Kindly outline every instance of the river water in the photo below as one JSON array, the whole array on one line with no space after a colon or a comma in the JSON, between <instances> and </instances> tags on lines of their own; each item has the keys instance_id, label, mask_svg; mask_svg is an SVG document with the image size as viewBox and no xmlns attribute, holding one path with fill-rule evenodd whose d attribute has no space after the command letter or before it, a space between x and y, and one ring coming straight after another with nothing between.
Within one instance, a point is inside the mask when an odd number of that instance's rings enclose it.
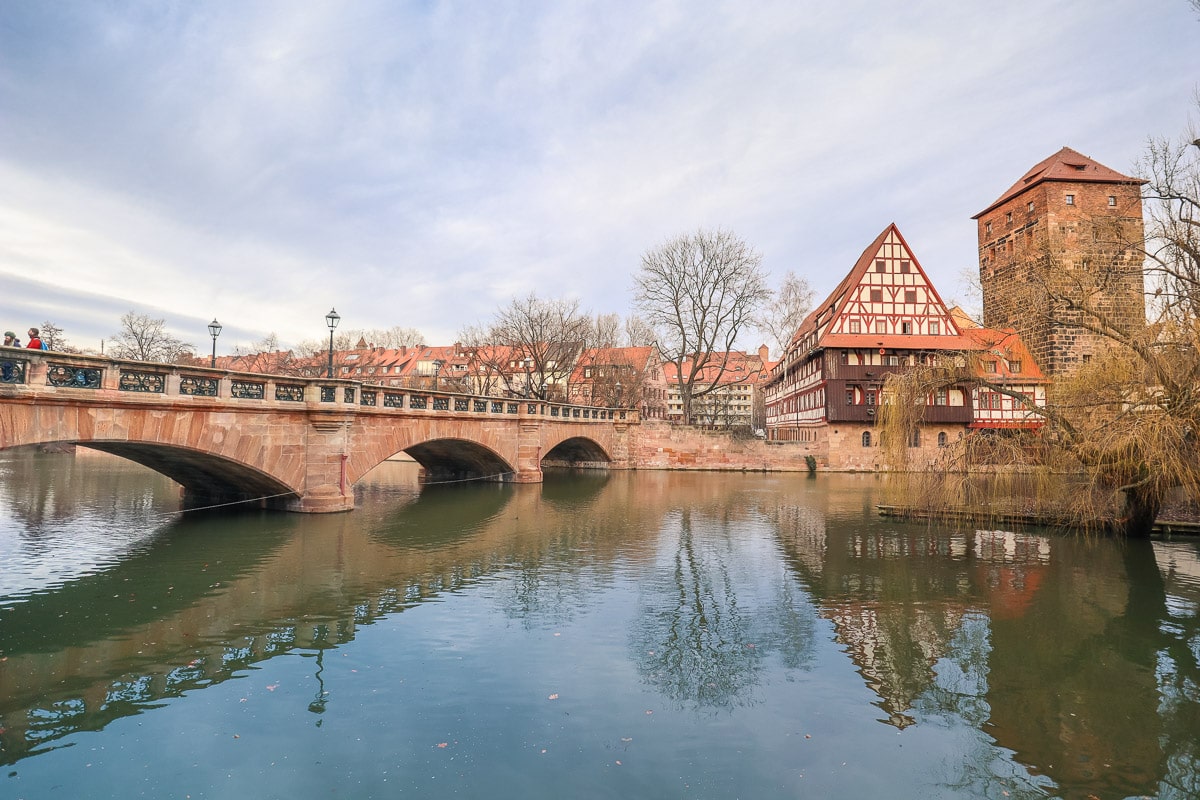
<instances>
[{"instance_id":1,"label":"river water","mask_svg":"<svg viewBox=\"0 0 1200 800\"><path fill-rule=\"evenodd\" d=\"M418 487L414 465L387 462L356 488L358 509L349 514L179 513L177 487L154 473L111 457L6 451L0 462L0 798L81 798L857 798L1200 797L1200 549L1191 541L1128 543L890 521L876 515L883 480L874 476L631 472L548 475L545 484Z\"/></svg>"}]
</instances>

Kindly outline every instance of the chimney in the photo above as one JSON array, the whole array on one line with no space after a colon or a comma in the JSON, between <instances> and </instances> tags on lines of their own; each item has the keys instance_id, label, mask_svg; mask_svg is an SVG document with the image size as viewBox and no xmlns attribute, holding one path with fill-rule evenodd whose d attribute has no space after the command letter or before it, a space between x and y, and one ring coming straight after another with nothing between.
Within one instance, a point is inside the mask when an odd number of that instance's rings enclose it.
<instances>
[{"instance_id":1,"label":"chimney","mask_svg":"<svg viewBox=\"0 0 1200 800\"><path fill-rule=\"evenodd\" d=\"M765 365L769 360L769 348L765 343L759 346L758 353L761 360Z\"/></svg>"}]
</instances>

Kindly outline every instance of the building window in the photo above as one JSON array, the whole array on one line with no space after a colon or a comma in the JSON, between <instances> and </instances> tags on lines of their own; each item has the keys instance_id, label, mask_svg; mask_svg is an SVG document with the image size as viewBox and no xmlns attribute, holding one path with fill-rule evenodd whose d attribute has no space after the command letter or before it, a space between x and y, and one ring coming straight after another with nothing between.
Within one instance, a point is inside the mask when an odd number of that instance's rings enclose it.
<instances>
[{"instance_id":1,"label":"building window","mask_svg":"<svg viewBox=\"0 0 1200 800\"><path fill-rule=\"evenodd\" d=\"M1092 358L1091 354L1082 354L1082 363L1087 364L1091 362Z\"/></svg>"},{"instance_id":2,"label":"building window","mask_svg":"<svg viewBox=\"0 0 1200 800\"><path fill-rule=\"evenodd\" d=\"M866 405L871 406L876 406L876 390L868 390L866 393Z\"/></svg>"},{"instance_id":3,"label":"building window","mask_svg":"<svg viewBox=\"0 0 1200 800\"><path fill-rule=\"evenodd\" d=\"M984 371L987 373L997 373L997 362L988 360L984 362Z\"/></svg>"},{"instance_id":4,"label":"building window","mask_svg":"<svg viewBox=\"0 0 1200 800\"><path fill-rule=\"evenodd\" d=\"M992 235L992 222L985 222L985 235Z\"/></svg>"},{"instance_id":5,"label":"building window","mask_svg":"<svg viewBox=\"0 0 1200 800\"><path fill-rule=\"evenodd\" d=\"M915 429L912 433L911 439L908 446L916 448L920 447L920 429Z\"/></svg>"},{"instance_id":6,"label":"building window","mask_svg":"<svg viewBox=\"0 0 1200 800\"><path fill-rule=\"evenodd\" d=\"M870 289L870 301L874 303L882 302L882 289Z\"/></svg>"},{"instance_id":7,"label":"building window","mask_svg":"<svg viewBox=\"0 0 1200 800\"><path fill-rule=\"evenodd\" d=\"M1012 373L1021 373L1022 362L1019 360L1009 360L1008 365L1009 371Z\"/></svg>"},{"instance_id":8,"label":"building window","mask_svg":"<svg viewBox=\"0 0 1200 800\"><path fill-rule=\"evenodd\" d=\"M849 323L849 333L856 334L861 332L860 328L861 325L859 320L851 320Z\"/></svg>"},{"instance_id":9,"label":"building window","mask_svg":"<svg viewBox=\"0 0 1200 800\"><path fill-rule=\"evenodd\" d=\"M881 273L886 272L886 264L885 260L881 259L877 259L875 262L875 268L876 272Z\"/></svg>"},{"instance_id":10,"label":"building window","mask_svg":"<svg viewBox=\"0 0 1200 800\"><path fill-rule=\"evenodd\" d=\"M937 443L938 447L945 447L947 444L947 436L945 432L938 432Z\"/></svg>"},{"instance_id":11,"label":"building window","mask_svg":"<svg viewBox=\"0 0 1200 800\"><path fill-rule=\"evenodd\" d=\"M940 388L936 390L935 397L935 406L948 406L948 390L944 388Z\"/></svg>"},{"instance_id":12,"label":"building window","mask_svg":"<svg viewBox=\"0 0 1200 800\"><path fill-rule=\"evenodd\" d=\"M846 405L850 406L854 405L855 394L853 389L846 389Z\"/></svg>"},{"instance_id":13,"label":"building window","mask_svg":"<svg viewBox=\"0 0 1200 800\"><path fill-rule=\"evenodd\" d=\"M1013 221L1013 217L1012 212L1006 212L1006 223L1011 225Z\"/></svg>"},{"instance_id":14,"label":"building window","mask_svg":"<svg viewBox=\"0 0 1200 800\"><path fill-rule=\"evenodd\" d=\"M905 290L905 303L916 303L917 295L916 290Z\"/></svg>"},{"instance_id":15,"label":"building window","mask_svg":"<svg viewBox=\"0 0 1200 800\"><path fill-rule=\"evenodd\" d=\"M930 321L928 324L928 330L930 335L940 335L940 323L937 321Z\"/></svg>"},{"instance_id":16,"label":"building window","mask_svg":"<svg viewBox=\"0 0 1200 800\"><path fill-rule=\"evenodd\" d=\"M1030 201L1027 205L1027 211L1031 213L1035 211L1035 205L1033 201Z\"/></svg>"},{"instance_id":17,"label":"building window","mask_svg":"<svg viewBox=\"0 0 1200 800\"><path fill-rule=\"evenodd\" d=\"M871 447L871 436L870 431L864 431L861 438L862 443L862 447L867 448Z\"/></svg>"},{"instance_id":18,"label":"building window","mask_svg":"<svg viewBox=\"0 0 1200 800\"><path fill-rule=\"evenodd\" d=\"M906 260L901 260L900 265L900 273L910 273L910 261Z\"/></svg>"},{"instance_id":19,"label":"building window","mask_svg":"<svg viewBox=\"0 0 1200 800\"><path fill-rule=\"evenodd\" d=\"M1065 197L1065 201L1066 205L1071 206L1075 205L1075 196L1072 194L1067 194Z\"/></svg>"},{"instance_id":20,"label":"building window","mask_svg":"<svg viewBox=\"0 0 1200 800\"><path fill-rule=\"evenodd\" d=\"M878 334L886 334L886 321L882 320L877 320L875 324L875 332Z\"/></svg>"},{"instance_id":21,"label":"building window","mask_svg":"<svg viewBox=\"0 0 1200 800\"><path fill-rule=\"evenodd\" d=\"M1116 196L1108 196L1108 207L1116 207Z\"/></svg>"},{"instance_id":22,"label":"building window","mask_svg":"<svg viewBox=\"0 0 1200 800\"><path fill-rule=\"evenodd\" d=\"M909 321L905 321L901 323L901 333L907 335L912 335L912 323Z\"/></svg>"}]
</instances>

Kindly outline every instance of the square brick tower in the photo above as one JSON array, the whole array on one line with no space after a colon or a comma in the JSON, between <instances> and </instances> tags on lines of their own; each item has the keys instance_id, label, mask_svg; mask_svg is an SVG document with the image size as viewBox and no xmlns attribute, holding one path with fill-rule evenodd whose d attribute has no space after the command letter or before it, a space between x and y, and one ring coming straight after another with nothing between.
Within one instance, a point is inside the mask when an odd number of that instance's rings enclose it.
<instances>
[{"instance_id":1,"label":"square brick tower","mask_svg":"<svg viewBox=\"0 0 1200 800\"><path fill-rule=\"evenodd\" d=\"M1142 258L1143 220L1140 187L1145 181L1123 175L1067 147L1032 167L1021 179L973 219L977 221L984 324L988 328L1016 328L1047 376L1067 374L1109 345L1106 338L1073 324L1085 314L1064 307L1063 298L1083 299L1119 330L1131 331L1145 324Z\"/></svg>"}]
</instances>

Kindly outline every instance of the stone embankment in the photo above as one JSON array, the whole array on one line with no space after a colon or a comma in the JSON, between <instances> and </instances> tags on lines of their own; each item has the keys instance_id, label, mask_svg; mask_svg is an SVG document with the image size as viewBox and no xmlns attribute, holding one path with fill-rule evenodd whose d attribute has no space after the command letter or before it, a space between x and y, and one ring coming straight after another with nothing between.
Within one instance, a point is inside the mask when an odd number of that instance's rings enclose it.
<instances>
[{"instance_id":1,"label":"stone embankment","mask_svg":"<svg viewBox=\"0 0 1200 800\"><path fill-rule=\"evenodd\" d=\"M639 427L631 460L636 468L649 469L746 471L807 471L806 457L812 450L804 443L769 443L757 438L739 438L724 432L707 431L644 420Z\"/></svg>"}]
</instances>

